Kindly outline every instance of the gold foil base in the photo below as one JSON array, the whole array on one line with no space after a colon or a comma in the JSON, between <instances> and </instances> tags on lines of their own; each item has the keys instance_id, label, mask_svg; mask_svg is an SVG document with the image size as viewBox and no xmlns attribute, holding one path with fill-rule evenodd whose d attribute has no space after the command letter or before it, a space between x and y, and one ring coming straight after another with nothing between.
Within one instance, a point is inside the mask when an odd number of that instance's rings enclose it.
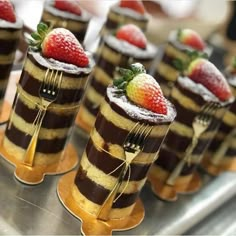
<instances>
[{"instance_id":1,"label":"gold foil base","mask_svg":"<svg viewBox=\"0 0 236 236\"><path fill-rule=\"evenodd\" d=\"M180 185L180 184L172 186L166 184L166 183L159 179L155 176L150 173L149 173L148 177L148 181L150 182L153 193L159 198L166 201L176 201L178 198L178 193L185 194L193 193L197 191L201 188L202 184L202 181L198 173L196 172L195 171L191 180L188 184L184 184Z\"/></svg>"},{"instance_id":2,"label":"gold foil base","mask_svg":"<svg viewBox=\"0 0 236 236\"><path fill-rule=\"evenodd\" d=\"M140 199L138 199L131 215L127 217L120 219L116 219L112 220L104 221L99 220L79 207L72 195L72 190L74 179L76 174L75 170L61 177L58 183L57 190L58 196L60 200L63 205L71 214L80 219L81 223L81 231L83 235L111 235L113 231L121 231L130 229L135 227L139 225L142 221L144 217L145 212L144 207Z\"/></svg>"},{"instance_id":3,"label":"gold foil base","mask_svg":"<svg viewBox=\"0 0 236 236\"><path fill-rule=\"evenodd\" d=\"M80 117L80 116L77 115L75 121L75 125L76 125L84 130L85 132L90 133L90 132L92 129L93 128L84 122L83 121Z\"/></svg>"},{"instance_id":4,"label":"gold foil base","mask_svg":"<svg viewBox=\"0 0 236 236\"><path fill-rule=\"evenodd\" d=\"M201 164L202 168L209 174L213 176L217 176L226 171L236 171L236 157L232 158L232 160L224 160L224 157L219 165L214 165L211 161L211 156L205 156Z\"/></svg>"},{"instance_id":5,"label":"gold foil base","mask_svg":"<svg viewBox=\"0 0 236 236\"><path fill-rule=\"evenodd\" d=\"M40 165L31 167L23 164L23 162L16 159L13 155L9 155L5 149L2 144L4 133L0 131L0 155L8 162L16 167L14 174L17 179L21 182L31 185L39 184L39 183L43 182L45 174L46 175L56 175L65 173L73 169L78 163L78 156L76 151L72 144L68 144L64 151L64 155L60 158L59 162L47 165Z\"/></svg>"},{"instance_id":6,"label":"gold foil base","mask_svg":"<svg viewBox=\"0 0 236 236\"><path fill-rule=\"evenodd\" d=\"M5 101L4 100L0 114L0 125L5 124L9 119L11 111L11 106L9 102Z\"/></svg>"}]
</instances>

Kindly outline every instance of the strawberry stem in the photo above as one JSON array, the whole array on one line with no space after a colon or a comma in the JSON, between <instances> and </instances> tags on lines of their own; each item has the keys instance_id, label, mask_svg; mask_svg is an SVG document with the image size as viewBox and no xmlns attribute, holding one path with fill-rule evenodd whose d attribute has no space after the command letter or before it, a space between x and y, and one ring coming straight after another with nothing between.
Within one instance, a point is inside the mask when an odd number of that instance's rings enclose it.
<instances>
[{"instance_id":1,"label":"strawberry stem","mask_svg":"<svg viewBox=\"0 0 236 236\"><path fill-rule=\"evenodd\" d=\"M31 50L35 51L39 51L41 50L41 46L43 41L47 34L48 34L49 30L48 26L44 23L40 22L37 26L37 31L32 33L31 35L31 39L28 40L28 43Z\"/></svg>"},{"instance_id":2,"label":"strawberry stem","mask_svg":"<svg viewBox=\"0 0 236 236\"><path fill-rule=\"evenodd\" d=\"M144 67L141 63L135 63L130 65L130 69L121 68L120 67L118 71L119 71L120 76L119 78L114 80L113 83L113 85L119 89L124 92L125 91L128 84L135 76L142 73L146 73L146 71Z\"/></svg>"}]
</instances>

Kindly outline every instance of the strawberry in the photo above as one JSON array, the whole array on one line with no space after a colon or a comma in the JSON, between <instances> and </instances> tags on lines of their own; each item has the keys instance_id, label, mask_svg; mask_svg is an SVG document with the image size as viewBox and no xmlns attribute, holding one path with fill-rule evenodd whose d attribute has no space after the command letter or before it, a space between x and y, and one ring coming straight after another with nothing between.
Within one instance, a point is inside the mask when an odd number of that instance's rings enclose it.
<instances>
[{"instance_id":1,"label":"strawberry","mask_svg":"<svg viewBox=\"0 0 236 236\"><path fill-rule=\"evenodd\" d=\"M60 10L66 11L77 15L81 15L81 9L79 5L79 2L76 0L55 0L54 4L55 8L59 9Z\"/></svg>"},{"instance_id":2,"label":"strawberry","mask_svg":"<svg viewBox=\"0 0 236 236\"><path fill-rule=\"evenodd\" d=\"M120 3L120 7L124 8L128 8L133 10L143 15L143 13L144 15L146 11L144 6L142 2L143 1L137 0L121 0Z\"/></svg>"},{"instance_id":3,"label":"strawberry","mask_svg":"<svg viewBox=\"0 0 236 236\"><path fill-rule=\"evenodd\" d=\"M73 64L80 67L84 67L88 66L89 62L88 58L85 53L81 45L74 35L68 30L63 28L56 28L49 32L46 24L40 23L37 28L37 32L31 35L34 40L30 41L32 49L37 50L41 49L43 56L57 60L67 63Z\"/></svg>"},{"instance_id":4,"label":"strawberry","mask_svg":"<svg viewBox=\"0 0 236 236\"><path fill-rule=\"evenodd\" d=\"M0 0L0 19L2 19L13 23L16 22L16 17L15 12L13 6L9 0Z\"/></svg>"},{"instance_id":5,"label":"strawberry","mask_svg":"<svg viewBox=\"0 0 236 236\"><path fill-rule=\"evenodd\" d=\"M222 74L212 63L207 60L202 58L197 58L199 59L194 60L189 66L187 74L188 77L197 83L199 83L206 87L209 90L222 101L225 101L231 98L232 94L229 86L226 80Z\"/></svg>"},{"instance_id":6,"label":"strawberry","mask_svg":"<svg viewBox=\"0 0 236 236\"><path fill-rule=\"evenodd\" d=\"M127 24L119 28L116 34L116 38L129 42L129 43L142 49L145 49L147 45L147 40L144 34L141 30L140 28L139 28L135 25L131 24Z\"/></svg>"},{"instance_id":7,"label":"strawberry","mask_svg":"<svg viewBox=\"0 0 236 236\"><path fill-rule=\"evenodd\" d=\"M123 77L113 81L115 86L122 91L125 91L126 95L130 101L144 108L152 111L159 114L167 115L167 107L166 100L163 95L159 85L157 81L150 75L146 74L146 72L143 67L140 63L136 63L131 65L131 70L127 69L123 69L120 71Z\"/></svg>"},{"instance_id":8,"label":"strawberry","mask_svg":"<svg viewBox=\"0 0 236 236\"><path fill-rule=\"evenodd\" d=\"M191 29L182 29L184 30L179 30L178 34L178 38L179 42L180 42L193 48L200 51L204 50L205 46L205 44L201 37L198 33Z\"/></svg>"}]
</instances>

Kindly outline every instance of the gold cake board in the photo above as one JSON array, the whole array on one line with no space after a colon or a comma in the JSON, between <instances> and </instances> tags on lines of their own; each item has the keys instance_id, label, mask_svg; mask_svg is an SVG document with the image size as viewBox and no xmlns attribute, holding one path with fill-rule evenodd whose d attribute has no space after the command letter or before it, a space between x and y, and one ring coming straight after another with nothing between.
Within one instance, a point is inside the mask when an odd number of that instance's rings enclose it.
<instances>
[{"instance_id":1,"label":"gold cake board","mask_svg":"<svg viewBox=\"0 0 236 236\"><path fill-rule=\"evenodd\" d=\"M111 235L113 231L119 231L128 230L137 226L141 223L144 218L145 212L144 207L142 201L138 199L132 212L130 216L120 219L114 219L106 221L102 221L97 219L93 215L86 212L78 206L72 194L72 189L76 173L77 172L73 171L61 177L58 183L57 190L58 196L61 202L66 209L73 215L81 221L81 231L83 235Z\"/></svg>"},{"instance_id":2,"label":"gold cake board","mask_svg":"<svg viewBox=\"0 0 236 236\"><path fill-rule=\"evenodd\" d=\"M40 183L43 182L45 175L56 175L65 173L73 169L78 163L79 158L75 149L72 144L69 143L65 149L63 155L58 162L46 165L40 165L31 167L24 164L19 160L14 157L14 156L9 154L3 146L3 142L4 132L0 130L0 155L7 161L16 167L14 174L17 179L21 182L31 185L35 185Z\"/></svg>"},{"instance_id":3,"label":"gold cake board","mask_svg":"<svg viewBox=\"0 0 236 236\"><path fill-rule=\"evenodd\" d=\"M5 100L4 100L0 114L0 125L5 124L9 119L11 111L11 107L10 103Z\"/></svg>"},{"instance_id":4,"label":"gold cake board","mask_svg":"<svg viewBox=\"0 0 236 236\"><path fill-rule=\"evenodd\" d=\"M197 191L201 188L202 184L202 181L199 174L196 172L195 172L190 182L186 185L177 185L171 186L164 183L166 182L164 182L155 176L150 173L148 175L148 180L151 185L152 190L155 195L159 198L166 201L176 201L178 197L178 193L182 194L186 194L193 193Z\"/></svg>"},{"instance_id":5,"label":"gold cake board","mask_svg":"<svg viewBox=\"0 0 236 236\"><path fill-rule=\"evenodd\" d=\"M223 172L230 171L236 171L236 157L232 158L232 160L227 162L223 160L222 160L220 164L216 165L214 165L211 161L211 156L205 156L201 164L202 168L208 173L213 176L217 176L223 173Z\"/></svg>"}]
</instances>

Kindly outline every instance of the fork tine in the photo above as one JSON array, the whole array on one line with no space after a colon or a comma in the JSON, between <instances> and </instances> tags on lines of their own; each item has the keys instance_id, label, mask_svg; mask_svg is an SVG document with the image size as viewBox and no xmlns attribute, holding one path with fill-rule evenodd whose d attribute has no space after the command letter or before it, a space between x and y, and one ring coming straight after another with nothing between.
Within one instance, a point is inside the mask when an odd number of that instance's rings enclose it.
<instances>
[{"instance_id":1,"label":"fork tine","mask_svg":"<svg viewBox=\"0 0 236 236\"><path fill-rule=\"evenodd\" d=\"M47 86L46 88L48 79L50 69L48 68L43 79L42 86L43 93L44 92L46 92Z\"/></svg>"},{"instance_id":2,"label":"fork tine","mask_svg":"<svg viewBox=\"0 0 236 236\"><path fill-rule=\"evenodd\" d=\"M132 144L131 147L137 146L136 145L139 139L142 132L143 127L145 127L145 124L143 123L140 125L139 125L136 131L132 133L132 138L131 136L130 143Z\"/></svg>"},{"instance_id":3,"label":"fork tine","mask_svg":"<svg viewBox=\"0 0 236 236\"><path fill-rule=\"evenodd\" d=\"M55 93L55 88L56 90L55 86L58 74L58 70L56 70L56 74L55 72L53 79L52 77L51 86L52 95L56 94Z\"/></svg>"},{"instance_id":4,"label":"fork tine","mask_svg":"<svg viewBox=\"0 0 236 236\"><path fill-rule=\"evenodd\" d=\"M63 72L61 70L60 74L59 79L56 79L55 84L55 90L59 91L58 90L60 89L62 81Z\"/></svg>"},{"instance_id":5,"label":"fork tine","mask_svg":"<svg viewBox=\"0 0 236 236\"><path fill-rule=\"evenodd\" d=\"M140 127L140 128L135 135L135 140L133 140L133 146L139 146L143 136L149 126L144 124L144 122Z\"/></svg>"},{"instance_id":6,"label":"fork tine","mask_svg":"<svg viewBox=\"0 0 236 236\"><path fill-rule=\"evenodd\" d=\"M124 145L131 142L129 141L132 139L133 135L136 131L138 126L139 126L139 122L137 122L132 128L129 132L124 142Z\"/></svg>"},{"instance_id":7,"label":"fork tine","mask_svg":"<svg viewBox=\"0 0 236 236\"><path fill-rule=\"evenodd\" d=\"M153 126L151 126L147 125L146 128L142 134L141 139L139 143L140 149L142 150L144 146L145 142L147 138L150 134L153 128Z\"/></svg>"}]
</instances>

